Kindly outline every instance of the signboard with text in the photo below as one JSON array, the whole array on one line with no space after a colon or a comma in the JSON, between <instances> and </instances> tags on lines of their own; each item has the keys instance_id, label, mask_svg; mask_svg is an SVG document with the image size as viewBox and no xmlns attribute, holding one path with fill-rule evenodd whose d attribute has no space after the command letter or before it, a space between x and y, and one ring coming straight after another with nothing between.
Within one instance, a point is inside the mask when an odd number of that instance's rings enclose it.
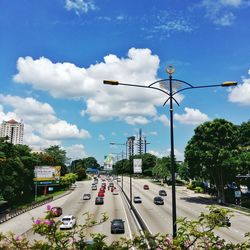
<instances>
[{"instance_id":1,"label":"signboard with text","mask_svg":"<svg viewBox=\"0 0 250 250\"><path fill-rule=\"evenodd\" d=\"M35 178L33 180L37 182L39 182L54 181L52 182L58 181L59 183L60 177L61 166L35 166L34 172Z\"/></svg>"},{"instance_id":2,"label":"signboard with text","mask_svg":"<svg viewBox=\"0 0 250 250\"><path fill-rule=\"evenodd\" d=\"M133 159L133 167L134 173L142 173L142 159Z\"/></svg>"}]
</instances>

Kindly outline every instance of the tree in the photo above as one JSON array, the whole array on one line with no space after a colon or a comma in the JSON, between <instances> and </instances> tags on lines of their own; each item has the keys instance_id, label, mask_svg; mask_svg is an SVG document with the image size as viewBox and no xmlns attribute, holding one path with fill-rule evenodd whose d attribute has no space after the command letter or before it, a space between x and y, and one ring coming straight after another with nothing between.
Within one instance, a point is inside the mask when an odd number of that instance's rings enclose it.
<instances>
[{"instance_id":1,"label":"tree","mask_svg":"<svg viewBox=\"0 0 250 250\"><path fill-rule=\"evenodd\" d=\"M239 126L240 134L240 143L241 147L248 147L250 150L250 119L248 122L244 122Z\"/></svg>"},{"instance_id":2,"label":"tree","mask_svg":"<svg viewBox=\"0 0 250 250\"><path fill-rule=\"evenodd\" d=\"M171 175L171 161L170 157L161 157L163 158L158 158L156 161L156 163L152 170L153 175L158 176L156 177L161 178L165 180L166 182L167 178Z\"/></svg>"},{"instance_id":3,"label":"tree","mask_svg":"<svg viewBox=\"0 0 250 250\"><path fill-rule=\"evenodd\" d=\"M100 167L100 166L97 161L94 157L88 157L83 159L85 167L88 168L94 168L96 169Z\"/></svg>"},{"instance_id":4,"label":"tree","mask_svg":"<svg viewBox=\"0 0 250 250\"><path fill-rule=\"evenodd\" d=\"M31 149L25 145L14 145L10 143L6 142L6 140L1 140L0 143L1 160L0 161L0 195L7 201L11 204L16 204L22 201L27 201L32 197L33 187L33 178L34 172L33 167L35 160L31 153Z\"/></svg>"},{"instance_id":5,"label":"tree","mask_svg":"<svg viewBox=\"0 0 250 250\"><path fill-rule=\"evenodd\" d=\"M36 155L38 159L38 165L42 166L42 165L61 166L61 176L65 175L68 171L66 166L65 163L66 163L68 159L66 156L66 151L62 149L57 145L53 146L48 147L50 148L45 149L43 153L36 154Z\"/></svg>"},{"instance_id":6,"label":"tree","mask_svg":"<svg viewBox=\"0 0 250 250\"><path fill-rule=\"evenodd\" d=\"M225 202L224 186L231 179L235 177L235 168L226 160L236 155L239 141L239 131L237 126L223 119L216 119L209 122L206 122L199 126L195 130L195 134L188 143L185 149L185 160L188 166L191 177L201 177L209 180L216 185L218 193L218 201Z\"/></svg>"}]
</instances>

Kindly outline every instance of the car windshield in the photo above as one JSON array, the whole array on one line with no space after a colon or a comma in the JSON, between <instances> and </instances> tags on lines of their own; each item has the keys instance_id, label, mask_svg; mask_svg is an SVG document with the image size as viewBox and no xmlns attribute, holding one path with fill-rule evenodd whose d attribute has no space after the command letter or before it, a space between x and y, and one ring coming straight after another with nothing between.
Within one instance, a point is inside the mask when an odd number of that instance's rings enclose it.
<instances>
[{"instance_id":1,"label":"car windshield","mask_svg":"<svg viewBox=\"0 0 250 250\"><path fill-rule=\"evenodd\" d=\"M162 198L160 197L155 197L155 200L162 200Z\"/></svg>"},{"instance_id":2,"label":"car windshield","mask_svg":"<svg viewBox=\"0 0 250 250\"><path fill-rule=\"evenodd\" d=\"M62 221L71 221L71 218L63 218Z\"/></svg>"},{"instance_id":3,"label":"car windshield","mask_svg":"<svg viewBox=\"0 0 250 250\"><path fill-rule=\"evenodd\" d=\"M113 223L112 224L117 226L118 225L122 225L124 223L120 220L118 221L117 219L117 221L113 221Z\"/></svg>"}]
</instances>

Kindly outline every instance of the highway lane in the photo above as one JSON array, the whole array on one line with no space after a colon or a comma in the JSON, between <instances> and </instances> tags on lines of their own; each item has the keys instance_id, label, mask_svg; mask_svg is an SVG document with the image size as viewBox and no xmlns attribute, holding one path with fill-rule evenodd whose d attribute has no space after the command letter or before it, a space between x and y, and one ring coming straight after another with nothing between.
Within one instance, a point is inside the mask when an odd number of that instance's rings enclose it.
<instances>
[{"instance_id":1,"label":"highway lane","mask_svg":"<svg viewBox=\"0 0 250 250\"><path fill-rule=\"evenodd\" d=\"M158 191L163 188L156 184L152 183L148 180L142 179L133 179L133 195L138 195L142 197L142 204L135 204L135 206L149 228L152 233L154 234L159 232L172 234L172 202L171 187L164 188L167 192L167 197L163 197L165 202L164 206L155 205L153 202L153 197L158 195ZM186 217L190 219L195 219L199 216L200 212L208 212L207 204L206 200L198 198L197 195L192 193L192 191L188 191L181 188L177 187L177 191L176 195L177 201L177 217ZM225 228L219 229L216 232L216 234L228 241L235 243L244 241L244 234L249 231L250 233L250 220L249 216L236 212L235 211L233 219L231 219L232 225L229 229ZM129 178L125 176L124 181L124 189L129 197ZM144 190L143 187L144 184L148 184L150 188L149 190Z\"/></svg>"},{"instance_id":2,"label":"highway lane","mask_svg":"<svg viewBox=\"0 0 250 250\"><path fill-rule=\"evenodd\" d=\"M89 234L90 232L95 233L102 233L108 235L107 242L110 243L114 240L118 240L120 237L124 237L131 238L133 234L138 234L138 229L128 209L127 205L124 205L124 201L121 194L117 195L113 195L110 191L106 190L104 201L104 205L95 205L95 198L98 191L91 191L91 185L92 181L77 182L77 188L70 194L49 203L52 206L59 206L63 208L63 215L72 214L76 216L78 224L84 223L84 217L81 215L86 212L89 212L94 215L94 219L96 220L100 219L102 212L107 212L109 219L105 222L99 225L94 226L86 233ZM34 235L31 229L32 223L32 217L34 218L43 217L47 205L39 207L18 216L0 225L1 232L11 231L18 235L24 234L31 240L40 239L40 236ZM122 218L125 222L125 234L111 234L110 231L111 224L110 221L114 218ZM91 193L91 200L82 200L83 193ZM102 183L99 180L98 190ZM58 218L59 220L62 216Z\"/></svg>"}]
</instances>

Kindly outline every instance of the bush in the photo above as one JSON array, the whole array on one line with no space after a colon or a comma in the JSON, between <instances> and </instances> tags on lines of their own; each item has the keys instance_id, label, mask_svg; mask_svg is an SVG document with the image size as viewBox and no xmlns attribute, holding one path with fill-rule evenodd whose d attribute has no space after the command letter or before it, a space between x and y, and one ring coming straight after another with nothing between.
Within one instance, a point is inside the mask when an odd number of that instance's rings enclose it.
<instances>
[{"instance_id":1,"label":"bush","mask_svg":"<svg viewBox=\"0 0 250 250\"><path fill-rule=\"evenodd\" d=\"M197 193L204 193L204 189L202 187L198 186L194 188L194 192Z\"/></svg>"},{"instance_id":2,"label":"bush","mask_svg":"<svg viewBox=\"0 0 250 250\"><path fill-rule=\"evenodd\" d=\"M214 229L221 228L221 227L228 228L228 223L217 223L232 216L227 209L220 209L213 207L209 207L209 214L201 213L197 220L189 220L185 218L177 220L178 226L177 237L173 239L171 236L162 234L150 235L146 233L142 236L135 236L133 240L122 238L118 241L115 241L108 245L105 240L107 236L103 234L91 234L92 239L91 243L86 241L86 229L90 228L107 220L108 218L106 214L103 214L102 219L98 222L93 220L93 215L86 213L83 215L86 217L85 224L81 225L75 225L72 231L62 232L58 229L61 222L54 220L53 213L51 212L51 208L48 204L45 218L34 219L33 232L38 234L43 237L43 240L33 242L29 242L25 237L17 236L12 233L5 235L0 232L0 249L9 250L13 249L26 250L33 250L37 249L48 250L57 250L61 249L70 250L82 250L86 249L93 250L123 250L136 249L140 250L148 249L146 244L150 243L151 249L162 250L194 250L198 249L229 250L246 250L250 248L249 233L247 236L247 241L238 244L228 243L213 233Z\"/></svg>"}]
</instances>

